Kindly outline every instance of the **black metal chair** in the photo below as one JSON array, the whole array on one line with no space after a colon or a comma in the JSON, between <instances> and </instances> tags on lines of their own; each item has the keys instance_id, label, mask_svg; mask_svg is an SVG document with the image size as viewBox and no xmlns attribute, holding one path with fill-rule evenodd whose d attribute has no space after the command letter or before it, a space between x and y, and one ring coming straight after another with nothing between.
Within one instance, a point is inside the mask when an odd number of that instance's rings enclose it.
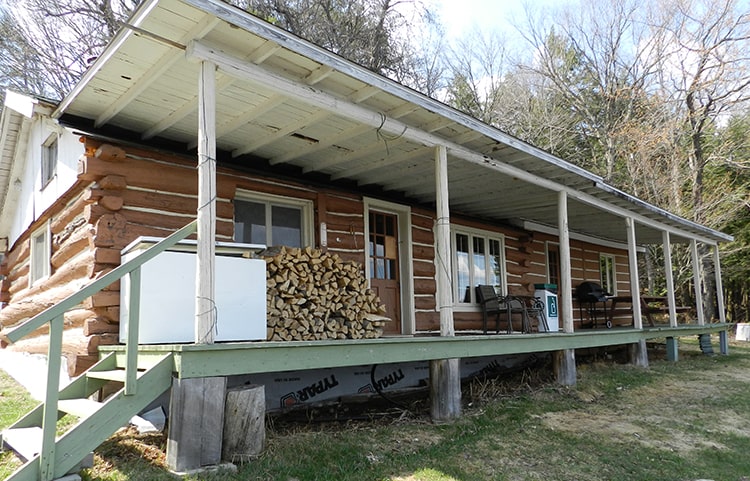
<instances>
[{"instance_id":1,"label":"black metal chair","mask_svg":"<svg viewBox=\"0 0 750 481\"><path fill-rule=\"evenodd\" d=\"M488 326L488 316L494 314L496 318L496 333L499 333L500 327L500 313L508 313L508 308L504 298L497 294L493 286L489 285L478 285L476 288L477 299L482 309L483 319L483 328L484 334L487 334ZM508 315L508 330L512 333L512 328L510 316Z\"/></svg>"}]
</instances>

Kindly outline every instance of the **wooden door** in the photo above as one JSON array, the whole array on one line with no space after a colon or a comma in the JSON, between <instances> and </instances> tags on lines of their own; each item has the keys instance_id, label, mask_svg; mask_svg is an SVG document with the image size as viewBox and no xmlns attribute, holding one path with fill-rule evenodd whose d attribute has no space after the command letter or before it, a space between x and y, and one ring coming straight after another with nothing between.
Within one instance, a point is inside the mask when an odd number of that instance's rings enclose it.
<instances>
[{"instance_id":1,"label":"wooden door","mask_svg":"<svg viewBox=\"0 0 750 481\"><path fill-rule=\"evenodd\" d=\"M370 286L386 307L387 315L391 320L384 328L384 334L401 334L400 270L398 232L398 215L371 211L369 215L369 256Z\"/></svg>"}]
</instances>

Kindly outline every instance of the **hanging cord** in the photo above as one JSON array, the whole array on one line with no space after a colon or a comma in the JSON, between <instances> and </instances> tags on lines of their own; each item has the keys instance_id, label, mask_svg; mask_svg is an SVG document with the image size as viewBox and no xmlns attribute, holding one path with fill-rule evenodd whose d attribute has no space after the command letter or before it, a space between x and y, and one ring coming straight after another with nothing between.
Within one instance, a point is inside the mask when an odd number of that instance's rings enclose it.
<instances>
[{"instance_id":1,"label":"hanging cord","mask_svg":"<svg viewBox=\"0 0 750 481\"><path fill-rule=\"evenodd\" d=\"M370 373L371 384L379 396L387 402L407 412L411 412L410 408L406 405L395 400L387 396L382 390L376 381L375 376L375 372L378 365L373 363Z\"/></svg>"},{"instance_id":2,"label":"hanging cord","mask_svg":"<svg viewBox=\"0 0 750 481\"><path fill-rule=\"evenodd\" d=\"M218 335L218 309L216 305L215 301L209 299L204 297L198 297L205 301L209 301L211 305L208 311L196 313L196 318L200 319L203 316L207 314L210 315L211 321L208 330L204 333L199 333L197 341L200 343L205 343L211 333L215 336Z\"/></svg>"},{"instance_id":3,"label":"hanging cord","mask_svg":"<svg viewBox=\"0 0 750 481\"><path fill-rule=\"evenodd\" d=\"M379 112L381 119L381 124L377 127L376 132L377 137L384 142L386 149L387 155L390 155L388 142L397 140L402 137L406 132L407 128L408 127L404 126L403 131L398 135L389 135L385 134L382 130L385 125L387 121L387 117L383 112Z\"/></svg>"}]
</instances>

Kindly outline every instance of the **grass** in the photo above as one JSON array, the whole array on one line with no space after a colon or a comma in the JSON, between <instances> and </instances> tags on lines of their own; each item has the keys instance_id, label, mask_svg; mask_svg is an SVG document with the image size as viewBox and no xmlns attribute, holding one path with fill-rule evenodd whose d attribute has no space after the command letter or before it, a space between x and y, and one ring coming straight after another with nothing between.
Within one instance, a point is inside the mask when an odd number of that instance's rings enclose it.
<instances>
[{"instance_id":1,"label":"grass","mask_svg":"<svg viewBox=\"0 0 750 481\"><path fill-rule=\"evenodd\" d=\"M228 470L187 476L188 480L268 480L291 481L336 480L428 481L519 480L685 480L708 479L734 481L750 479L750 415L750 345L732 342L730 356L707 357L701 354L696 341L682 340L679 363L663 361L664 349L650 351L651 365L648 370L603 361L579 366L576 389L561 388L548 381L548 371L516 375L509 379L474 384L464 392L464 416L454 423L432 424L423 412L363 422L303 424L277 421L268 426L267 450L259 458L237 466L237 472ZM111 438L97 452L94 469L83 471L84 479L92 481L151 480L174 480L164 467L164 436L139 436L127 430ZM1 376L3 393L9 389Z\"/></svg>"}]
</instances>

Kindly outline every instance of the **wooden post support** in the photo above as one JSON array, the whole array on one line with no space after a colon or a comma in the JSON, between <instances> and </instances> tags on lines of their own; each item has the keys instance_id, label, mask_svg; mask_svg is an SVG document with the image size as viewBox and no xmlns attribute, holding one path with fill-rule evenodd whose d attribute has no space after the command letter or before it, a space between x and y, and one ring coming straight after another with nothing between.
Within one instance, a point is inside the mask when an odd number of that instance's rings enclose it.
<instances>
[{"instance_id":1,"label":"wooden post support","mask_svg":"<svg viewBox=\"0 0 750 481\"><path fill-rule=\"evenodd\" d=\"M169 469L176 472L185 472L207 466L217 465L221 462L226 384L226 377L173 379L170 402L170 416L166 458Z\"/></svg>"},{"instance_id":2,"label":"wooden post support","mask_svg":"<svg viewBox=\"0 0 750 481\"><path fill-rule=\"evenodd\" d=\"M568 216L567 195L565 191L560 191L558 197L558 221L560 268L560 284L558 292L560 296L560 311L562 321L563 333L574 333L572 295L572 271L570 247L570 238L568 222ZM553 352L553 365L556 381L560 384L566 386L575 386L577 374L575 360L575 351L571 349Z\"/></svg>"},{"instance_id":3,"label":"wooden post support","mask_svg":"<svg viewBox=\"0 0 750 481\"><path fill-rule=\"evenodd\" d=\"M557 384L564 386L575 386L577 382L577 374L575 362L575 350L571 349L567 349L552 352L553 368Z\"/></svg>"},{"instance_id":4,"label":"wooden post support","mask_svg":"<svg viewBox=\"0 0 750 481\"><path fill-rule=\"evenodd\" d=\"M234 463L241 463L257 457L262 453L265 443L265 420L266 406L264 385L251 385L228 389L225 407L222 458L226 461Z\"/></svg>"},{"instance_id":5,"label":"wooden post support","mask_svg":"<svg viewBox=\"0 0 750 481\"><path fill-rule=\"evenodd\" d=\"M678 339L674 337L666 337L666 357L668 361L676 362L678 359Z\"/></svg>"},{"instance_id":6,"label":"wooden post support","mask_svg":"<svg viewBox=\"0 0 750 481\"><path fill-rule=\"evenodd\" d=\"M452 285L450 278L450 222L448 188L447 150L444 146L435 146L435 166L437 209L437 220L435 238L436 246L437 276L437 303L440 314L440 326L441 336L455 336L453 313ZM455 359L430 361L431 416L433 420L438 422L458 418L461 412L461 394L459 360Z\"/></svg>"},{"instance_id":7,"label":"wooden post support","mask_svg":"<svg viewBox=\"0 0 750 481\"><path fill-rule=\"evenodd\" d=\"M649 366L649 362L648 358L646 341L647 340L643 339L635 343L629 345L629 360L632 365L639 367L648 368Z\"/></svg>"},{"instance_id":8,"label":"wooden post support","mask_svg":"<svg viewBox=\"0 0 750 481\"><path fill-rule=\"evenodd\" d=\"M446 360L436 360L430 361L430 391L431 407L430 411L432 420L436 422L450 421L461 416L461 401L460 372L459 359L448 359Z\"/></svg>"},{"instance_id":9,"label":"wooden post support","mask_svg":"<svg viewBox=\"0 0 750 481\"><path fill-rule=\"evenodd\" d=\"M720 353L723 355L728 355L729 353L728 331L725 331L727 330L719 332Z\"/></svg>"}]
</instances>

